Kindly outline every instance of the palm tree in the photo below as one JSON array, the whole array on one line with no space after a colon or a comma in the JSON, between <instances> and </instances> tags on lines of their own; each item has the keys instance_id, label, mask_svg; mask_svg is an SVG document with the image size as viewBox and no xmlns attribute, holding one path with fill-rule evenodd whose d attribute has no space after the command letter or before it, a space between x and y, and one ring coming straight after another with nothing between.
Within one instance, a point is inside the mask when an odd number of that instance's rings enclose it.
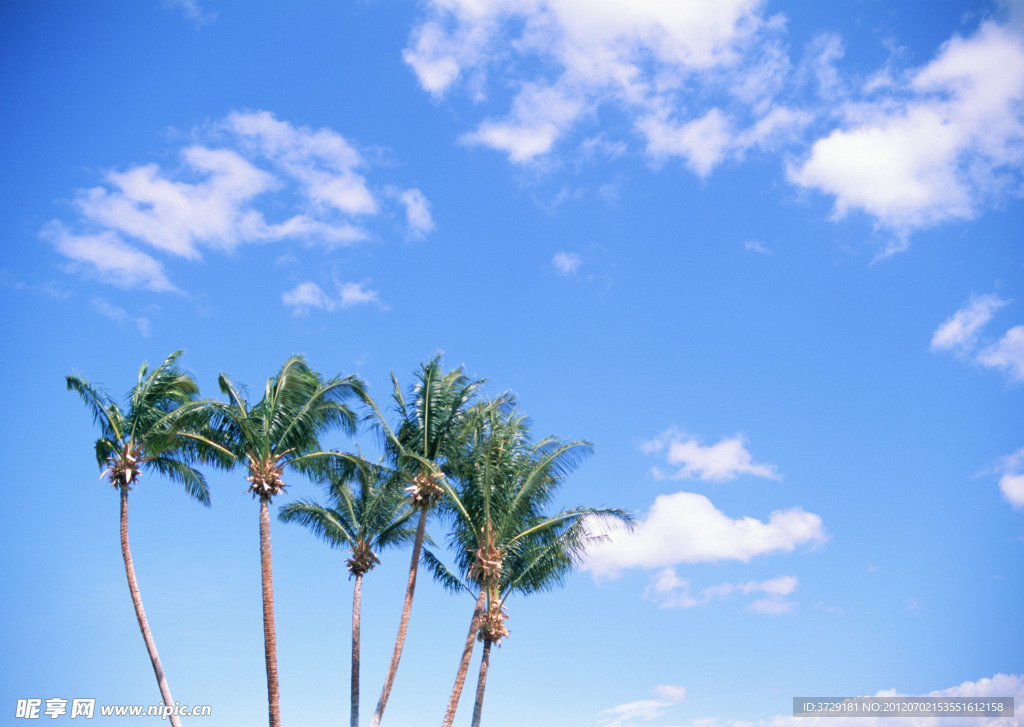
<instances>
[{"instance_id":1,"label":"palm tree","mask_svg":"<svg viewBox=\"0 0 1024 727\"><path fill-rule=\"evenodd\" d=\"M410 506L395 472L379 464L373 465L353 455L341 455L320 469L332 502L329 508L310 500L303 500L286 505L279 514L280 521L299 523L334 547L349 546L352 557L345 561L351 578L355 578L352 611L351 698L351 727L358 727L359 712L360 624L362 577L380 562L374 551L410 542L414 537L414 531L406 525L414 511Z\"/></svg>"},{"instance_id":2,"label":"palm tree","mask_svg":"<svg viewBox=\"0 0 1024 727\"><path fill-rule=\"evenodd\" d=\"M220 390L228 396L229 402L208 402L205 408L213 432L208 437L194 436L215 447L235 463L245 462L248 469L249 492L260 502L260 543L265 656L270 727L279 727L280 721L269 509L272 499L285 490L284 469L307 467L313 462L333 457L334 453L321 451L319 437L332 428L339 427L349 433L355 432L356 416L346 403L350 398L364 396L364 385L355 375L327 380L309 368L301 356L293 356L285 361L277 375L267 380L263 398L251 407L240 389L223 372L219 377Z\"/></svg>"},{"instance_id":3,"label":"palm tree","mask_svg":"<svg viewBox=\"0 0 1024 727\"><path fill-rule=\"evenodd\" d=\"M370 727L378 727L392 688L404 645L408 625L427 519L432 509L444 493L444 471L448 458L457 448L458 436L464 424L466 411L483 380L469 380L460 367L444 374L439 355L421 366L407 399L402 393L396 378L392 375L394 404L399 417L397 433L389 427L377 407L368 399L375 425L381 429L396 470L405 474L410 484L406 490L413 509L419 513L401 619L387 676Z\"/></svg>"},{"instance_id":4,"label":"palm tree","mask_svg":"<svg viewBox=\"0 0 1024 727\"><path fill-rule=\"evenodd\" d=\"M142 471L156 472L183 486L189 496L209 507L210 501L208 489L203 475L191 466L196 460L208 458L211 452L181 437L181 416L198 394L198 387L193 378L176 365L182 351L172 354L151 372L144 362L139 371L137 382L128 395L128 407L125 411L106 393L78 375L66 376L66 388L79 394L101 429L101 436L95 441L95 456L104 476L120 494L120 542L130 593L139 625L155 674L164 705L174 704L143 606L129 545L128 532L128 494L138 485ZM181 727L178 716L171 713L171 724Z\"/></svg>"},{"instance_id":5,"label":"palm tree","mask_svg":"<svg viewBox=\"0 0 1024 727\"><path fill-rule=\"evenodd\" d=\"M474 727L478 727L492 645L508 635L504 605L512 593L528 594L560 585L585 553L586 546L594 540L591 528L595 520L614 518L630 522L630 516L619 509L579 507L548 515L543 512L567 476L592 449L586 441L564 443L553 437L532 444L527 419L516 413L510 398L475 406L465 448L450 466L458 491L445 482L447 498L445 512L454 522L449 539L461 577L456 577L429 554L426 559L437 577L449 588L465 589L478 594L469 633L443 724L450 727L468 670L474 635L484 643L473 721ZM460 585L468 581L475 587Z\"/></svg>"}]
</instances>

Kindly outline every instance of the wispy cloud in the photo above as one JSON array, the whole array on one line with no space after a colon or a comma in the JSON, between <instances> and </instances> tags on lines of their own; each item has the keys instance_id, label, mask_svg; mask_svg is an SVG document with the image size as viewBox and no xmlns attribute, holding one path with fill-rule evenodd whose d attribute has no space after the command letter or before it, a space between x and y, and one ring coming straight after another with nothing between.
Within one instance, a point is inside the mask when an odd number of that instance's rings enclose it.
<instances>
[{"instance_id":1,"label":"wispy cloud","mask_svg":"<svg viewBox=\"0 0 1024 727\"><path fill-rule=\"evenodd\" d=\"M601 724L610 727L623 727L637 720L649 721L655 719L665 713L666 709L673 706L673 702L662 700L641 700L627 703L602 711L600 715L608 715L602 718Z\"/></svg>"},{"instance_id":2,"label":"wispy cloud","mask_svg":"<svg viewBox=\"0 0 1024 727\"><path fill-rule=\"evenodd\" d=\"M931 350L963 352L974 348L979 332L991 319L996 311L1011 302L994 295L972 296L967 303L936 329L931 340Z\"/></svg>"},{"instance_id":3,"label":"wispy cloud","mask_svg":"<svg viewBox=\"0 0 1024 727\"><path fill-rule=\"evenodd\" d=\"M740 583L722 583L702 588L698 594L692 594L689 581L678 577L674 568L670 567L659 571L651 577L651 581L644 594L646 598L656 603L663 608L690 608L707 605L715 601L722 600L736 594L748 595L761 594L760 598L749 603L747 609L757 613L775 615L792 613L795 603L784 598L795 590L798 584L797 578L793 576L784 576L762 581L748 581Z\"/></svg>"},{"instance_id":4,"label":"wispy cloud","mask_svg":"<svg viewBox=\"0 0 1024 727\"><path fill-rule=\"evenodd\" d=\"M405 208L408 227L410 235L415 238L421 238L435 229L435 224L430 211L430 203L422 192L417 189L409 189L399 193L398 197Z\"/></svg>"},{"instance_id":5,"label":"wispy cloud","mask_svg":"<svg viewBox=\"0 0 1024 727\"><path fill-rule=\"evenodd\" d=\"M905 248L913 231L950 221L970 219L1019 189L1024 153L1024 40L1018 27L989 20L967 35L951 37L928 63L916 68L899 68L896 57L865 79L842 74L839 63L845 52L844 38L831 32L818 36L791 59L786 17L761 0L694 0L684 3L643 3L615 0L594 4L568 0L428 0L403 54L424 89L436 98L463 93L476 102L487 98L492 89L515 89L506 110L476 121L461 141L502 152L515 165L533 165L565 148L573 156L586 150L605 107L629 120L626 139L604 138L621 150L625 141L637 143L655 166L676 158L703 179L725 162L740 162L751 152L776 153L791 184L832 197L836 219L860 210L892 235L882 257Z\"/></svg>"},{"instance_id":6,"label":"wispy cloud","mask_svg":"<svg viewBox=\"0 0 1024 727\"><path fill-rule=\"evenodd\" d=\"M572 276L577 272L583 263L583 259L579 254L571 252L557 252L552 259L552 264L558 274L565 276Z\"/></svg>"},{"instance_id":7,"label":"wispy cloud","mask_svg":"<svg viewBox=\"0 0 1024 727\"><path fill-rule=\"evenodd\" d=\"M696 117L684 116L691 83L735 90L753 107L787 63L773 39L779 36L780 24L764 16L762 0L698 0L694 2L654 4L619 1L591 4L560 0L534 0L512 4L498 0L431 1L424 19L414 30L404 56L426 91L440 97L463 85L475 98L485 94L490 75L498 75L518 89L506 115L485 119L462 140L504 152L514 164L527 164L549 153L600 106L608 104L626 112L647 144L651 158L682 156L698 174L704 175L737 145L744 129L715 107ZM538 75L507 78L509 55L531 60ZM748 145L761 143L781 125L749 135ZM761 83L749 84L749 73L756 73ZM763 114L750 113L758 121Z\"/></svg>"},{"instance_id":8,"label":"wispy cloud","mask_svg":"<svg viewBox=\"0 0 1024 727\"><path fill-rule=\"evenodd\" d=\"M964 306L938 327L933 335L930 348L934 352L952 352L983 367L1005 371L1012 380L1024 381L1024 325L1013 326L1000 338L988 344L982 337L983 330L997 311L1012 302L1002 299L995 295L971 296Z\"/></svg>"},{"instance_id":9,"label":"wispy cloud","mask_svg":"<svg viewBox=\"0 0 1024 727\"><path fill-rule=\"evenodd\" d=\"M632 531L613 525L605 540L592 545L583 567L597 577L616 577L624 570L632 568L656 569L683 563L714 562L725 560L747 561L760 555L789 552L802 545L819 545L828 539L821 517L797 507L773 512L765 522L748 516L735 519L718 510L707 497L696 493L679 492L658 496L646 514Z\"/></svg>"},{"instance_id":10,"label":"wispy cloud","mask_svg":"<svg viewBox=\"0 0 1024 727\"><path fill-rule=\"evenodd\" d=\"M101 297L93 296L90 301L92 308L102 315L120 324L125 324L134 326L142 337L148 337L150 333L150 323L147 317L140 316L133 316L124 309L113 305Z\"/></svg>"},{"instance_id":11,"label":"wispy cloud","mask_svg":"<svg viewBox=\"0 0 1024 727\"><path fill-rule=\"evenodd\" d=\"M661 716L671 707L686 700L686 687L671 685L658 685L653 688L653 692L659 699L640 700L619 705L601 712L600 724L610 727L624 727L638 720L649 721Z\"/></svg>"},{"instance_id":12,"label":"wispy cloud","mask_svg":"<svg viewBox=\"0 0 1024 727\"><path fill-rule=\"evenodd\" d=\"M194 22L197 28L214 22L217 18L217 12L206 11L201 7L200 3L195 0L163 0L164 6L172 9L179 10L185 18Z\"/></svg>"},{"instance_id":13,"label":"wispy cloud","mask_svg":"<svg viewBox=\"0 0 1024 727\"><path fill-rule=\"evenodd\" d=\"M193 131L197 141L179 150L180 167L167 168L151 162L105 173L102 185L77 192L73 201L81 216L72 226L54 220L41 233L64 255L108 284L164 291L175 290L157 256L199 261L206 250L231 251L245 244L297 240L331 247L356 243L371 237L365 221L379 215L388 194L376 194L366 176L368 164L353 144L330 128L314 129L280 120L267 111L233 112L222 120ZM410 234L421 238L434 228L426 196L412 188L394 195L405 211Z\"/></svg>"},{"instance_id":14,"label":"wispy cloud","mask_svg":"<svg viewBox=\"0 0 1024 727\"><path fill-rule=\"evenodd\" d=\"M30 283L15 277L10 271L5 268L0 268L0 285L18 291L24 291L39 295L42 295L53 300L65 300L73 296L71 292L59 286L54 281L48 281L44 283Z\"/></svg>"},{"instance_id":15,"label":"wispy cloud","mask_svg":"<svg viewBox=\"0 0 1024 727\"><path fill-rule=\"evenodd\" d=\"M698 438L672 428L642 446L643 451L650 453L665 453L667 462L674 467L676 471L668 472L656 467L654 473L656 477L677 479L692 478L720 482L734 479L742 474L777 480L781 478L774 465L754 463L752 456L746 449L746 439L739 435L723 439L712 445L703 445Z\"/></svg>"},{"instance_id":16,"label":"wispy cloud","mask_svg":"<svg viewBox=\"0 0 1024 727\"><path fill-rule=\"evenodd\" d=\"M332 311L338 308L347 308L358 305L373 304L383 309L387 307L380 299L378 291L366 287L369 281L340 283L337 287L337 295L333 297L327 294L320 286L313 282L307 281L296 286L282 295L282 302L291 309L295 315L307 314L311 309Z\"/></svg>"},{"instance_id":17,"label":"wispy cloud","mask_svg":"<svg viewBox=\"0 0 1024 727\"><path fill-rule=\"evenodd\" d=\"M1013 380L1024 381L1024 326L1018 325L1008 330L1000 340L978 352L977 361L984 366L1004 370Z\"/></svg>"},{"instance_id":18,"label":"wispy cloud","mask_svg":"<svg viewBox=\"0 0 1024 727\"><path fill-rule=\"evenodd\" d=\"M1024 508L1024 447L996 461L994 470L1000 476L999 483L1000 490L1007 501L1016 509Z\"/></svg>"},{"instance_id":19,"label":"wispy cloud","mask_svg":"<svg viewBox=\"0 0 1024 727\"><path fill-rule=\"evenodd\" d=\"M41 233L43 238L53 244L58 251L70 261L68 268L72 271L80 271L96 277L102 281L120 288L141 288L159 292L174 292L178 290L166 276L163 265L153 257L124 242L118 234L109 230L91 234L73 234L57 221L47 225Z\"/></svg>"}]
</instances>

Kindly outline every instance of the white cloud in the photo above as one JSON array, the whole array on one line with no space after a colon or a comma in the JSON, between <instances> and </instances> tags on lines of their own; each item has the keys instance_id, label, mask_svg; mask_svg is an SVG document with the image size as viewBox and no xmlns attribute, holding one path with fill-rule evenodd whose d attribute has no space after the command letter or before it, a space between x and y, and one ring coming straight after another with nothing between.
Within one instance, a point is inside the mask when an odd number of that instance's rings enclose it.
<instances>
[{"instance_id":1,"label":"white cloud","mask_svg":"<svg viewBox=\"0 0 1024 727\"><path fill-rule=\"evenodd\" d=\"M715 562L723 560L737 560L745 562L756 556L771 553L790 552L800 545L818 545L828 539L819 516L797 507L773 512L765 522L749 516L734 519L717 509L707 497L696 493L679 492L657 497L645 516L631 532L621 527L612 526L605 540L592 545L583 566L596 577L615 577L628 568L663 568L681 563Z\"/></svg>"},{"instance_id":2,"label":"white cloud","mask_svg":"<svg viewBox=\"0 0 1024 727\"><path fill-rule=\"evenodd\" d=\"M254 143L260 154L273 162L302 185L308 198L315 203L349 215L375 214L378 210L378 204L367 186L366 179L357 171L365 164L359 152L343 137L328 128L314 129L277 120L269 111L254 112L235 112L227 117L224 126L240 137Z\"/></svg>"},{"instance_id":3,"label":"white cloud","mask_svg":"<svg viewBox=\"0 0 1024 727\"><path fill-rule=\"evenodd\" d=\"M899 69L895 54L882 69L861 79L843 76L839 64L845 53L843 37L824 33L809 43L799 66L790 60L785 15L770 15L765 0L694 0L684 3L619 0L427 0L422 19L411 34L403 56L424 89L436 98L457 93L506 109L477 120L461 140L500 151L514 164L529 164L573 144L583 156L606 109L625 120L629 142L639 141L654 163L678 159L703 178L727 160L739 160L752 150L786 153L788 180L832 197L836 219L861 210L893 235L883 256L905 248L913 230L967 218L1019 191L1024 153L1024 27L987 21L968 37L953 36L923 67ZM815 122L829 130L808 140L807 133ZM1010 4L1003 14L1021 16L1020 10ZM621 149L623 139L606 139Z\"/></svg>"},{"instance_id":4,"label":"white cloud","mask_svg":"<svg viewBox=\"0 0 1024 727\"><path fill-rule=\"evenodd\" d=\"M654 468L655 477L666 477L674 479L691 478L721 482L734 479L741 474L774 479L781 479L773 464L755 464L746 448L746 440L740 435L730 438L723 438L717 444L706 446L701 444L698 438L683 433L673 427L641 447L646 453L665 452L668 463L678 469L674 472L665 474L660 468Z\"/></svg>"},{"instance_id":5,"label":"white cloud","mask_svg":"<svg viewBox=\"0 0 1024 727\"><path fill-rule=\"evenodd\" d=\"M190 259L198 259L201 243L230 250L240 243L270 238L273 234L261 215L247 204L256 196L270 189L274 183L273 177L247 161L234 151L193 146L183 150L182 157L188 169L203 179L197 182L181 182L172 180L155 164L134 167L124 172L110 172L105 179L114 189L98 187L79 193L76 204L86 219L127 237L137 239L162 251Z\"/></svg>"},{"instance_id":6,"label":"white cloud","mask_svg":"<svg viewBox=\"0 0 1024 727\"><path fill-rule=\"evenodd\" d=\"M754 240L745 242L744 246L747 251L754 252L764 255L770 255L771 251L764 246L761 242Z\"/></svg>"},{"instance_id":7,"label":"white cloud","mask_svg":"<svg viewBox=\"0 0 1024 727\"><path fill-rule=\"evenodd\" d=\"M686 697L686 688L682 686L670 685L656 685L653 690L656 695L662 698L676 703L685 701Z\"/></svg>"},{"instance_id":8,"label":"white cloud","mask_svg":"<svg viewBox=\"0 0 1024 727\"><path fill-rule=\"evenodd\" d=\"M399 199L405 207L408 227L411 235L417 238L421 238L436 228L430 210L430 203L422 192L416 188L403 191L399 195Z\"/></svg>"},{"instance_id":9,"label":"white cloud","mask_svg":"<svg viewBox=\"0 0 1024 727\"><path fill-rule=\"evenodd\" d=\"M313 282L307 281L286 292L282 296L282 302L292 308L294 314L299 315L305 314L311 309L319 309L327 311L359 305L372 303L381 308L387 308L380 300L378 291L369 289L364 282L347 282L339 285L337 297L331 297L320 286Z\"/></svg>"},{"instance_id":10,"label":"white cloud","mask_svg":"<svg viewBox=\"0 0 1024 727\"><path fill-rule=\"evenodd\" d=\"M788 62L779 44L762 43L764 34L775 34L777 24L763 19L763 0L696 0L685 3L637 3L626 0L606 0L600 3L573 0L431 0L425 18L412 34L404 55L425 90L439 98L463 82L475 100L484 95L490 72L505 76L503 84L516 89L507 116L485 119L462 140L504 152L513 163L525 164L545 155L598 106L609 104L627 113L647 139L649 151L657 157L681 155L704 175L722 158L731 140L718 116L693 117L685 115L688 84L723 86L723 70L730 71L724 84L750 104L762 100L766 87L777 88L777 77L785 74ZM534 68L528 76L516 75L522 67ZM764 82L750 85L752 72ZM714 140L714 150L699 146Z\"/></svg>"},{"instance_id":11,"label":"white cloud","mask_svg":"<svg viewBox=\"0 0 1024 727\"><path fill-rule=\"evenodd\" d=\"M1001 458L996 462L995 469L996 473L1000 475L999 486L1004 498L1016 509L1024 508L1024 447L1011 454Z\"/></svg>"},{"instance_id":12,"label":"white cloud","mask_svg":"<svg viewBox=\"0 0 1024 727\"><path fill-rule=\"evenodd\" d=\"M648 721L661 716L670 707L686 700L686 687L671 685L658 685L653 688L654 693L661 699L653 700L641 700L628 703L604 710L600 714L610 716L601 719L601 723L610 727L623 727L638 719Z\"/></svg>"},{"instance_id":13,"label":"white cloud","mask_svg":"<svg viewBox=\"0 0 1024 727\"><path fill-rule=\"evenodd\" d=\"M1008 330L1001 339L986 345L979 342L981 330L989 323L995 312L1010 302L995 295L972 296L967 303L936 330L931 341L931 351L952 351L961 356L971 359L983 367L1005 370L1012 380L1024 380L1024 326L1018 325Z\"/></svg>"},{"instance_id":14,"label":"white cloud","mask_svg":"<svg viewBox=\"0 0 1024 727\"><path fill-rule=\"evenodd\" d=\"M282 301L288 306L292 307L295 314L302 314L313 308L328 310L333 310L336 304L317 284L307 281L286 292L282 296Z\"/></svg>"},{"instance_id":15,"label":"white cloud","mask_svg":"<svg viewBox=\"0 0 1024 727\"><path fill-rule=\"evenodd\" d=\"M984 296L972 296L965 306L944 322L934 333L931 343L931 351L954 350L959 351L968 350L974 346L978 333L991 319L995 311L1011 302L994 295Z\"/></svg>"},{"instance_id":16,"label":"white cloud","mask_svg":"<svg viewBox=\"0 0 1024 727\"><path fill-rule=\"evenodd\" d=\"M718 109L714 107L702 117L677 125L670 122L664 117L648 117L639 120L637 126L647 139L647 153L656 160L672 156L681 156L698 176L705 177L723 160L733 138L730 120Z\"/></svg>"},{"instance_id":17,"label":"white cloud","mask_svg":"<svg viewBox=\"0 0 1024 727\"><path fill-rule=\"evenodd\" d=\"M534 84L525 84L514 101L511 119L506 121L485 120L477 130L462 137L463 143L484 145L507 153L512 162L525 163L549 152L558 138L585 110L585 106L581 101L562 89Z\"/></svg>"},{"instance_id":18,"label":"white cloud","mask_svg":"<svg viewBox=\"0 0 1024 727\"><path fill-rule=\"evenodd\" d=\"M381 305L378 291L372 290L365 287L364 283L349 282L342 284L339 288L339 292L340 296L339 301L342 308L357 305L372 303Z\"/></svg>"},{"instance_id":19,"label":"white cloud","mask_svg":"<svg viewBox=\"0 0 1024 727\"><path fill-rule=\"evenodd\" d=\"M644 594L646 598L656 603L663 608L690 608L707 605L715 601L724 599L736 594L764 594L763 597L748 604L747 609L758 613L776 615L791 613L795 606L794 602L785 600L784 596L788 596L796 589L798 582L795 576L783 576L763 581L748 581L740 583L722 583L703 588L698 594L694 595L691 590L689 581L678 577L674 568L669 567L661 570L652 576L651 581Z\"/></svg>"},{"instance_id":20,"label":"white cloud","mask_svg":"<svg viewBox=\"0 0 1024 727\"><path fill-rule=\"evenodd\" d=\"M120 288L143 288L158 292L173 292L178 290L167 278L162 264L150 256L125 243L116 233L109 231L92 234L72 234L59 223L53 222L43 228L42 237L52 243L61 254L72 261L71 269L82 269L95 275L102 281Z\"/></svg>"},{"instance_id":21,"label":"white cloud","mask_svg":"<svg viewBox=\"0 0 1024 727\"><path fill-rule=\"evenodd\" d=\"M75 226L85 231L66 232L59 222L49 225L42 235L56 241L56 249L77 262L93 268L104 280L127 287L147 287L154 290L174 290L158 261L138 248L145 247L160 254L198 261L205 250L231 251L244 244L292 240L317 242L329 247L352 244L370 237L363 220L379 215L382 206L363 173L367 163L355 147L337 132L326 128L314 129L281 121L267 111L233 112L224 119L194 132L196 142L180 150L181 167L168 169L152 162L106 173L103 185L77 192L74 201L82 217ZM393 195L404 208L410 233L419 238L435 228L426 196L419 190L411 189ZM282 218L279 209L290 210Z\"/></svg>"},{"instance_id":22,"label":"white cloud","mask_svg":"<svg viewBox=\"0 0 1024 727\"><path fill-rule=\"evenodd\" d=\"M672 706L674 702L661 700L641 700L624 704L602 711L601 715L610 715L602 719L601 724L611 727L624 727L632 721L638 719L648 721L656 718L662 715L668 707Z\"/></svg>"},{"instance_id":23,"label":"white cloud","mask_svg":"<svg viewBox=\"0 0 1024 727\"><path fill-rule=\"evenodd\" d=\"M834 214L839 219L853 209L864 211L900 236L889 252L904 246L907 232L955 219L972 219L984 203L1007 192L1024 159L1024 109L1024 42L1018 34L989 21L969 38L955 37L946 43L933 61L916 72L888 98L865 104L851 104L845 109L851 125L816 141L804 162L789 169L789 177L796 185L816 189L835 198Z\"/></svg>"},{"instance_id":24,"label":"white cloud","mask_svg":"<svg viewBox=\"0 0 1024 727\"><path fill-rule=\"evenodd\" d=\"M558 273L564 276L574 275L583 263L581 256L576 253L566 252L557 252L552 260L552 263Z\"/></svg>"},{"instance_id":25,"label":"white cloud","mask_svg":"<svg viewBox=\"0 0 1024 727\"><path fill-rule=\"evenodd\" d=\"M977 360L982 366L1006 370L1011 378L1017 380L1024 380L1024 326L1018 325L1008 330L999 341L987 347L978 353Z\"/></svg>"}]
</instances>

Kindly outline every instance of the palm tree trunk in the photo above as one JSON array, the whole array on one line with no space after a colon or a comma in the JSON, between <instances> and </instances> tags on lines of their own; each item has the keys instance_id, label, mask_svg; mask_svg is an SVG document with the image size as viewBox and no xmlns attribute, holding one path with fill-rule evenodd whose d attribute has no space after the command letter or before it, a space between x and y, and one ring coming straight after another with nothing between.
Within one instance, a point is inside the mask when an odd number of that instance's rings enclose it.
<instances>
[{"instance_id":1,"label":"palm tree trunk","mask_svg":"<svg viewBox=\"0 0 1024 727\"><path fill-rule=\"evenodd\" d=\"M489 658L492 642L485 639L478 680L475 705L472 720L471 727L480 727L480 723L483 699L489 665Z\"/></svg>"},{"instance_id":2,"label":"palm tree trunk","mask_svg":"<svg viewBox=\"0 0 1024 727\"><path fill-rule=\"evenodd\" d=\"M268 690L269 720L270 727L280 727L279 689L277 668L276 645L270 530L270 524L267 498L260 497L260 542L265 653Z\"/></svg>"},{"instance_id":3,"label":"palm tree trunk","mask_svg":"<svg viewBox=\"0 0 1024 727\"><path fill-rule=\"evenodd\" d=\"M476 604L457 674L456 680L452 691L443 723L443 727L451 727L468 671L480 621L484 611L486 598L486 590L481 588Z\"/></svg>"},{"instance_id":4,"label":"palm tree trunk","mask_svg":"<svg viewBox=\"0 0 1024 727\"><path fill-rule=\"evenodd\" d=\"M424 507L421 510L415 538L400 626L386 680L371 723L371 727L378 727L392 687L403 648L410 615L418 567L428 512L428 508Z\"/></svg>"},{"instance_id":5,"label":"palm tree trunk","mask_svg":"<svg viewBox=\"0 0 1024 727\"><path fill-rule=\"evenodd\" d=\"M173 707L174 703L163 670L144 610L137 582L129 545L127 526L128 522L128 511L127 504L128 488L121 486L120 491L120 533L121 547L131 596L138 621L155 674L163 702L166 707ZM180 719L172 712L169 716L171 723L175 727L181 727Z\"/></svg>"},{"instance_id":6,"label":"palm tree trunk","mask_svg":"<svg viewBox=\"0 0 1024 727\"><path fill-rule=\"evenodd\" d=\"M359 685L360 679L359 675L360 661L360 623L361 601L361 588L362 574L357 574L355 578L352 619L352 645L351 668L351 727L358 727L359 713Z\"/></svg>"}]
</instances>

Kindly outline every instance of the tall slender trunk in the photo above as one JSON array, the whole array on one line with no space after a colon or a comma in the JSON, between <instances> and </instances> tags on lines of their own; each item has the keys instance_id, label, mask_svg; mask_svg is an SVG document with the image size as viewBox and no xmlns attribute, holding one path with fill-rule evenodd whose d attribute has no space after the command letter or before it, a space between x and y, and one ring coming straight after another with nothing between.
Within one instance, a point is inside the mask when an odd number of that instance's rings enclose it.
<instances>
[{"instance_id":1,"label":"tall slender trunk","mask_svg":"<svg viewBox=\"0 0 1024 727\"><path fill-rule=\"evenodd\" d=\"M271 549L270 524L267 498L260 497L260 542L265 653L268 691L269 721L270 727L279 727L280 722L279 692L277 662Z\"/></svg>"},{"instance_id":2,"label":"tall slender trunk","mask_svg":"<svg viewBox=\"0 0 1024 727\"><path fill-rule=\"evenodd\" d=\"M387 677L371 723L371 727L378 727L392 687L403 648L410 615L420 555L428 512L428 508L424 507L421 510L415 538L404 604L398 633Z\"/></svg>"},{"instance_id":3,"label":"tall slender trunk","mask_svg":"<svg viewBox=\"0 0 1024 727\"><path fill-rule=\"evenodd\" d=\"M443 723L443 727L451 727L461 695L468 670L479 627L479 623L484 611L486 599L486 589L481 589L475 607L468 634L460 662L455 683L452 691Z\"/></svg>"},{"instance_id":4,"label":"tall slender trunk","mask_svg":"<svg viewBox=\"0 0 1024 727\"><path fill-rule=\"evenodd\" d=\"M137 582L129 545L127 526L128 522L128 513L127 502L128 490L123 485L120 489L120 533L121 547L131 596L139 625L155 674L164 705L172 708L174 704L163 670L144 610ZM171 723L175 727L181 727L180 719L172 712L169 716Z\"/></svg>"},{"instance_id":5,"label":"tall slender trunk","mask_svg":"<svg viewBox=\"0 0 1024 727\"><path fill-rule=\"evenodd\" d=\"M481 716L483 699L489 665L489 658L492 642L485 639L478 680L475 704L471 727L480 727Z\"/></svg>"},{"instance_id":6,"label":"tall slender trunk","mask_svg":"<svg viewBox=\"0 0 1024 727\"><path fill-rule=\"evenodd\" d=\"M361 590L362 574L356 574L353 599L352 624L351 686L351 727L358 727L359 713L359 703L360 695L359 690L360 678L359 674L360 664L360 623L361 601Z\"/></svg>"}]
</instances>

